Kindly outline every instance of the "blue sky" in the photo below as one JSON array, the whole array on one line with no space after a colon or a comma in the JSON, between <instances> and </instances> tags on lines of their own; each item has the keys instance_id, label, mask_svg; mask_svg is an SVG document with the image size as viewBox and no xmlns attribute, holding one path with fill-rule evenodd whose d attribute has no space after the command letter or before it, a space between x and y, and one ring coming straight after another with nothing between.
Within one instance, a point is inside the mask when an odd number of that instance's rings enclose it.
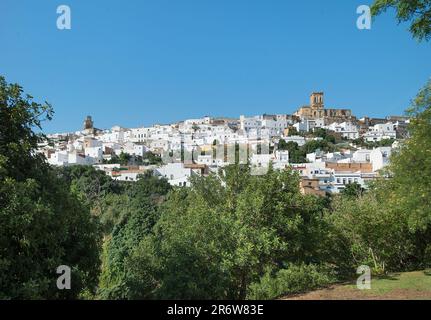
<instances>
[{"instance_id":1,"label":"blue sky","mask_svg":"<svg viewBox=\"0 0 431 320\"><path fill-rule=\"evenodd\" d=\"M301 1L279 0L156 0L104 1L64 0L60 1L2 0L0 4L0 73L10 82L17 82L38 99L52 102L56 112L53 121L44 125L46 132L61 132L81 129L83 118L88 114L93 116L97 128L109 128L116 124L128 127L170 122L207 115L218 116L234 116L267 113L293 113L298 106L307 104L311 91L325 91L327 107L351 108L356 115L382 116L402 113L411 100L430 77L431 63L431 43L418 43L412 39L406 24L397 25L393 12L380 16L373 22L372 30L359 31L356 27L356 7L373 2L364 0L305 0ZM72 11L72 30L59 31L56 27L57 5L68 4Z\"/></svg>"}]
</instances>

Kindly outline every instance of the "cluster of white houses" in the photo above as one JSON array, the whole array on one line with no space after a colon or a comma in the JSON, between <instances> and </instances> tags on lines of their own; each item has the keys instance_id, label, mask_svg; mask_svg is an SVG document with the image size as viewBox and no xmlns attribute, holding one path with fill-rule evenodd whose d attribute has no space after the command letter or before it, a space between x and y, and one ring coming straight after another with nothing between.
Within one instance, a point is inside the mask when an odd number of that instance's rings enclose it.
<instances>
[{"instance_id":1,"label":"cluster of white houses","mask_svg":"<svg viewBox=\"0 0 431 320\"><path fill-rule=\"evenodd\" d=\"M150 127L131 128L115 127L109 130L96 129L90 116L85 120L83 130L72 133L48 135L48 142L40 144L39 151L45 154L50 164L58 166L79 165L92 165L104 171L114 179L126 181L136 181L140 175L150 170L155 175L166 178L171 185L183 187L190 184L189 178L193 175L206 175L212 172L217 173L219 168L234 162L236 156L244 163L248 163L258 173L271 164L276 170L290 167L299 172L301 178L301 188L303 192L316 194L337 193L350 183L358 183L365 187L369 181L377 177L380 170L387 165L393 148L398 144L398 140L406 137L408 118L402 117L388 117L384 119L363 118L357 120L348 109L324 109L323 93L319 92L311 94L310 105L301 107L294 115L263 115L248 117L241 115L238 119L205 117L198 119L191 119L167 125L154 125ZM315 130L316 127L326 129L340 136L351 148L340 149L340 152L326 153L318 150L307 155L307 162L302 164L292 164L289 160L289 152L277 149L278 142L282 139L294 142L301 146L310 140L320 138L308 137L305 133ZM142 157L149 152L162 156L163 162L157 165L122 166L118 163L106 164L122 153ZM378 142L385 139L392 139L396 142L390 147L381 147L370 149L364 149L355 145L352 141L361 138L368 142ZM292 129L296 134L292 135Z\"/></svg>"}]
</instances>

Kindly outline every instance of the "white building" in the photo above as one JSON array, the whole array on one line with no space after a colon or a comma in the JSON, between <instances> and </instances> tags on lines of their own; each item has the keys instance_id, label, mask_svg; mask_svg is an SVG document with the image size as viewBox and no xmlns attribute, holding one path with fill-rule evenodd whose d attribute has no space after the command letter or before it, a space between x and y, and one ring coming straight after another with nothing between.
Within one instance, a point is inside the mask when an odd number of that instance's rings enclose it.
<instances>
[{"instance_id":1,"label":"white building","mask_svg":"<svg viewBox=\"0 0 431 320\"><path fill-rule=\"evenodd\" d=\"M340 123L333 123L328 126L327 125L327 129L341 134L343 138L354 140L359 138L359 131L357 126L350 122L344 122Z\"/></svg>"},{"instance_id":2,"label":"white building","mask_svg":"<svg viewBox=\"0 0 431 320\"><path fill-rule=\"evenodd\" d=\"M139 128L133 128L131 129L130 140L132 142L142 142L147 141L145 140L149 138L149 136L151 129L152 128L148 128L143 127Z\"/></svg>"},{"instance_id":3,"label":"white building","mask_svg":"<svg viewBox=\"0 0 431 320\"><path fill-rule=\"evenodd\" d=\"M294 142L298 144L300 147L304 145L305 145L306 141L305 137L301 136L282 136L281 139L283 139L286 143L290 142Z\"/></svg>"},{"instance_id":4,"label":"white building","mask_svg":"<svg viewBox=\"0 0 431 320\"><path fill-rule=\"evenodd\" d=\"M243 115L241 115L240 118L240 129L246 132L250 131L251 130L256 130L261 128L262 126L262 124L260 119L258 116L252 117L246 117Z\"/></svg>"},{"instance_id":5,"label":"white building","mask_svg":"<svg viewBox=\"0 0 431 320\"><path fill-rule=\"evenodd\" d=\"M98 146L94 147L89 147L85 148L85 156L92 159L90 161L93 163L101 163L103 159L103 146Z\"/></svg>"},{"instance_id":6,"label":"white building","mask_svg":"<svg viewBox=\"0 0 431 320\"><path fill-rule=\"evenodd\" d=\"M253 153L250 159L250 163L252 166L260 168L261 167L269 167L270 163L272 163L274 169L285 169L288 165L289 167L289 155L288 151L277 150L275 153L271 154L257 154Z\"/></svg>"},{"instance_id":7,"label":"white building","mask_svg":"<svg viewBox=\"0 0 431 320\"><path fill-rule=\"evenodd\" d=\"M362 172L343 172L335 171L332 175L332 180L330 190L330 192L334 193L338 193L345 189L348 184L358 183L360 185L365 189L366 185L361 173Z\"/></svg>"},{"instance_id":8,"label":"white building","mask_svg":"<svg viewBox=\"0 0 431 320\"><path fill-rule=\"evenodd\" d=\"M122 150L125 153L127 153L131 155L140 156L144 156L144 155L148 150L148 148L142 143L138 143L128 142L123 145Z\"/></svg>"},{"instance_id":9,"label":"white building","mask_svg":"<svg viewBox=\"0 0 431 320\"><path fill-rule=\"evenodd\" d=\"M364 139L368 142L378 142L385 139L396 139L396 131L393 123L389 122L385 124L377 124L370 128L368 132L367 132L363 135Z\"/></svg>"},{"instance_id":10,"label":"white building","mask_svg":"<svg viewBox=\"0 0 431 320\"><path fill-rule=\"evenodd\" d=\"M67 166L68 164L68 151L64 150L62 151L56 151L50 155L50 156L48 159L48 163L55 166Z\"/></svg>"},{"instance_id":11,"label":"white building","mask_svg":"<svg viewBox=\"0 0 431 320\"><path fill-rule=\"evenodd\" d=\"M364 149L360 149L356 151L353 154L352 160L355 162L370 162L370 155L372 150Z\"/></svg>"},{"instance_id":12,"label":"white building","mask_svg":"<svg viewBox=\"0 0 431 320\"><path fill-rule=\"evenodd\" d=\"M181 187L190 186L189 179L193 173L192 169L185 167L183 163L170 163L157 168L154 171L155 175L166 178L171 186L179 186Z\"/></svg>"},{"instance_id":13,"label":"white building","mask_svg":"<svg viewBox=\"0 0 431 320\"><path fill-rule=\"evenodd\" d=\"M301 122L298 122L293 125L294 128L299 132L308 132L313 129L316 128L320 128L324 126L324 119L302 119Z\"/></svg>"},{"instance_id":14,"label":"white building","mask_svg":"<svg viewBox=\"0 0 431 320\"><path fill-rule=\"evenodd\" d=\"M370 156L370 163L371 161L373 167L373 171L375 172L382 169L389 164L389 162L392 151L391 147L379 147L371 151Z\"/></svg>"}]
</instances>

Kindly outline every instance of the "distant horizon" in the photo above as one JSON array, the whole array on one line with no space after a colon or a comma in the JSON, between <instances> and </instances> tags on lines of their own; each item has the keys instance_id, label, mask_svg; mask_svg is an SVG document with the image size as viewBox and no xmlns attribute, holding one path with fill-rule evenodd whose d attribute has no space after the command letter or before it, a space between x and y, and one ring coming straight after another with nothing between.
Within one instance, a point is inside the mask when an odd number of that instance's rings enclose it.
<instances>
[{"instance_id":1,"label":"distant horizon","mask_svg":"<svg viewBox=\"0 0 431 320\"><path fill-rule=\"evenodd\" d=\"M201 119L207 117L214 119L226 118L231 119L239 119L241 115L236 116L227 116L219 115L215 116L207 114L201 116L186 118L170 122L157 122L150 124L141 125L135 126L124 126L119 123L112 124L111 126L105 127L101 127L97 126L97 120L90 114L86 114L82 119L81 124L81 128L83 122L87 116L91 116L94 123L94 128L101 130L111 130L113 127L118 126L125 129L129 129L145 127L151 127L157 125L163 126L166 125L170 125L192 119ZM356 116L353 111L353 116L359 119L366 117L370 118L385 119L388 117L405 117L405 111L401 114L388 114L384 116L376 116L368 115ZM247 117L252 117L262 115L292 115L296 110L291 113L271 113L249 114L243 114ZM82 129L77 129L75 130L67 131L63 130L52 132L46 132L46 130L42 130L43 133L48 134L54 134L71 133L84 130ZM348 121L347 119L342 122Z\"/></svg>"},{"instance_id":2,"label":"distant horizon","mask_svg":"<svg viewBox=\"0 0 431 320\"><path fill-rule=\"evenodd\" d=\"M53 105L55 113L53 120L44 124L43 132L70 132L77 128L86 115L91 114L99 126L107 128L117 124L127 127L149 126L155 123L169 123L189 118L198 118L208 114L232 117L242 114L292 114L299 106L308 104L309 94L313 91L325 91L325 105L332 108L348 108L357 116L383 117L390 114L403 115L411 101L430 78L430 43L419 43L412 38L407 23L397 24L393 9L374 19L370 30L358 30L356 23L359 16L356 11L359 5L371 5L374 0L353 0L333 1L309 0L298 2L279 0L221 0L217 1L201 0L148 0L121 2L111 0L101 1L88 1L68 0L66 4L71 8L71 30L59 30L56 26L58 1L4 0L0 2L0 39L7 44L0 52L0 73L11 83L18 83L39 102L48 101Z\"/></svg>"}]
</instances>

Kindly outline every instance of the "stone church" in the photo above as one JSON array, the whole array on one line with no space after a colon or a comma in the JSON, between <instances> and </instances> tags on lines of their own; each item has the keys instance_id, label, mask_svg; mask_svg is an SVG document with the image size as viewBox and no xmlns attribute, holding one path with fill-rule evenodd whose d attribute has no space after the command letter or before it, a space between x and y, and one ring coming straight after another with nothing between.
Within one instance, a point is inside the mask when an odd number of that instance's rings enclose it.
<instances>
[{"instance_id":1,"label":"stone church","mask_svg":"<svg viewBox=\"0 0 431 320\"><path fill-rule=\"evenodd\" d=\"M352 120L352 113L350 109L324 109L324 92L313 92L310 97L310 105L301 107L294 115L306 119L315 119L336 120Z\"/></svg>"},{"instance_id":2,"label":"stone church","mask_svg":"<svg viewBox=\"0 0 431 320\"><path fill-rule=\"evenodd\" d=\"M95 135L103 132L103 130L95 128L94 125L94 123L91 116L87 116L83 123L83 128L82 133L86 134L87 135Z\"/></svg>"}]
</instances>

